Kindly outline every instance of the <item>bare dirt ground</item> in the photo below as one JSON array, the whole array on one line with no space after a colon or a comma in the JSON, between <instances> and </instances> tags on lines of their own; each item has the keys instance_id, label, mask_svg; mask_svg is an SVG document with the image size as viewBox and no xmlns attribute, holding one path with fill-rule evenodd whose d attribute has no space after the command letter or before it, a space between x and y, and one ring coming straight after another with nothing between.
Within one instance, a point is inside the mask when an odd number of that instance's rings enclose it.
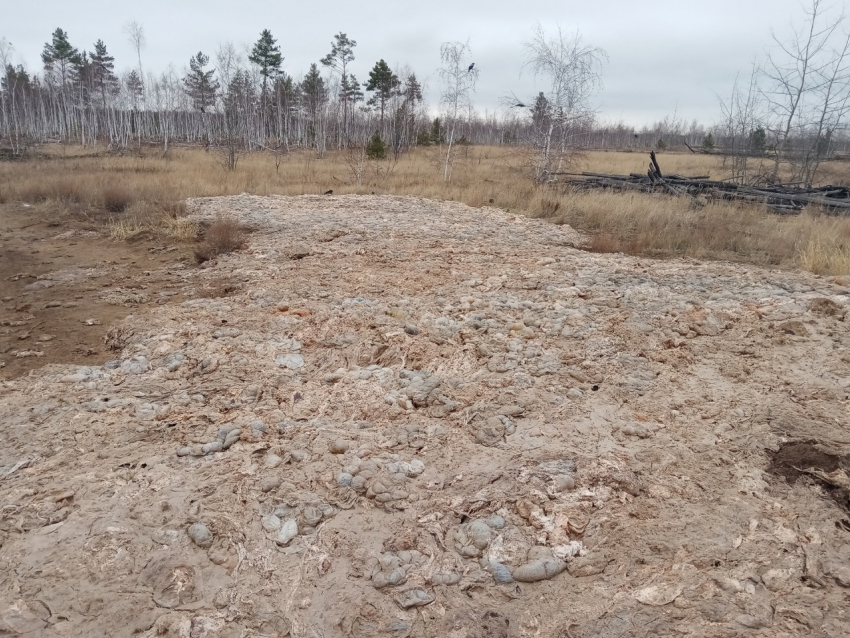
<instances>
[{"instance_id":1,"label":"bare dirt ground","mask_svg":"<svg viewBox=\"0 0 850 638\"><path fill-rule=\"evenodd\" d=\"M54 207L8 204L0 207L0 379L11 379L49 363L101 363L109 356L102 338L109 326L137 308L182 299L184 283L181 275L191 255L190 247L164 243L151 236L140 237L132 243L111 241L100 236L105 218L59 211Z\"/></svg>"},{"instance_id":2,"label":"bare dirt ground","mask_svg":"<svg viewBox=\"0 0 850 638\"><path fill-rule=\"evenodd\" d=\"M850 426L850 339L845 313L850 294L843 281L740 265L654 260L581 252L575 231L497 210L413 198L356 196L295 198L238 196L190 201L190 209L204 220L230 213L253 228L249 248L197 268L160 264L182 296L144 305L105 332L112 359L102 365L48 365L0 384L0 636L390 636L474 638L520 636L847 636L850 583Z\"/></svg>"}]
</instances>

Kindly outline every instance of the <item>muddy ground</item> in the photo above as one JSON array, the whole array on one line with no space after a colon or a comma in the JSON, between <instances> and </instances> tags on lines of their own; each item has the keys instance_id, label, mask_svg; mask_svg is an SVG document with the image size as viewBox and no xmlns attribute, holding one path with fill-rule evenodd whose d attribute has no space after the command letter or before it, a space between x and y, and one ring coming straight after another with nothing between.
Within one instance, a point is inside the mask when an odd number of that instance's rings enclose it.
<instances>
[{"instance_id":1,"label":"muddy ground","mask_svg":"<svg viewBox=\"0 0 850 638\"><path fill-rule=\"evenodd\" d=\"M4 261L3 383L0 387L0 634L34 636L444 636L476 638L495 636L847 636L850 571L850 423L850 337L845 313L850 293L843 280L729 264L653 260L581 252L575 231L495 210L411 198L359 196L286 198L241 196L190 201L190 210L202 220L231 214L252 228L249 248L197 267L182 250L110 243L94 235L78 235L93 257L76 260L50 219L25 229L19 217L5 241L24 261ZM43 342L43 357L15 355Z\"/></svg>"},{"instance_id":2,"label":"muddy ground","mask_svg":"<svg viewBox=\"0 0 850 638\"><path fill-rule=\"evenodd\" d=\"M112 241L103 235L110 216L102 212L50 205L0 204L0 379L15 378L49 363L101 363L110 357L102 339L108 327L140 307L182 300L183 292L182 270L193 265L192 246L142 233L129 242Z\"/></svg>"}]
</instances>

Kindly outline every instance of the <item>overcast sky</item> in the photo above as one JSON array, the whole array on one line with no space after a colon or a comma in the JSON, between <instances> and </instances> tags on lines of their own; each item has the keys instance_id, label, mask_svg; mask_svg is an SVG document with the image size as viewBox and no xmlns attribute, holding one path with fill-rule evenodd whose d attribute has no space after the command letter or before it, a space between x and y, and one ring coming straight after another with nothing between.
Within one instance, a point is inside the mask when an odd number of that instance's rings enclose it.
<instances>
[{"instance_id":1,"label":"overcast sky","mask_svg":"<svg viewBox=\"0 0 850 638\"><path fill-rule=\"evenodd\" d=\"M299 2L246 0L148 0L129 2L120 0L42 1L0 0L0 34L15 46L15 59L32 71L41 69L40 52L55 28L64 28L77 48L91 50L99 37L116 58L116 70L123 71L135 66L135 56L123 28L133 19L144 27L147 43L141 58L146 71L164 71L170 63L180 74L198 49L212 55L220 42L231 41L242 52L256 40L262 28L269 28L280 44L286 71L297 77L329 51L333 35L341 30L358 42L352 71L364 82L372 65L381 57L393 66L407 63L427 87L426 97L433 105L439 97L439 48L442 41L469 40L480 75L475 101L478 112L500 108L500 97L511 91L528 100L546 87L536 86L528 73L522 73L524 42L538 21L547 31L558 25L565 31L579 30L588 43L605 49L609 57L603 73L604 87L596 102L602 119L640 125L674 114L686 121L697 119L708 125L717 119L717 94L727 94L738 72L745 73L756 56L761 56L771 43L771 30L783 35L803 16L800 0L594 0L432 0L428 1L324 0Z\"/></svg>"}]
</instances>

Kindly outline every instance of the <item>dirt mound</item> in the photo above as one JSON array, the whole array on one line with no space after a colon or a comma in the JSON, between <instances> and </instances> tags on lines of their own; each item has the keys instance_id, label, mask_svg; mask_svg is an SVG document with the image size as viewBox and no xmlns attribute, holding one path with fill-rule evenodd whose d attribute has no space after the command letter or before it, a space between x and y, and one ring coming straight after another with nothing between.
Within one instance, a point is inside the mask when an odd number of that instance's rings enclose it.
<instances>
[{"instance_id":1,"label":"dirt mound","mask_svg":"<svg viewBox=\"0 0 850 638\"><path fill-rule=\"evenodd\" d=\"M575 250L582 239L569 228L459 204L398 197L238 197L191 200L190 209L204 221L228 214L254 229L247 250L213 259L192 275L197 297L140 310L106 333L121 356L100 366L52 366L0 385L0 633L37 636L483 636L848 635L845 588L850 586L850 535L835 522L846 515L817 482L788 482L769 473L771 451L793 441L812 441L838 458L850 454L844 407L850 381L846 308L849 291L820 278L727 264L661 262Z\"/></svg>"}]
</instances>

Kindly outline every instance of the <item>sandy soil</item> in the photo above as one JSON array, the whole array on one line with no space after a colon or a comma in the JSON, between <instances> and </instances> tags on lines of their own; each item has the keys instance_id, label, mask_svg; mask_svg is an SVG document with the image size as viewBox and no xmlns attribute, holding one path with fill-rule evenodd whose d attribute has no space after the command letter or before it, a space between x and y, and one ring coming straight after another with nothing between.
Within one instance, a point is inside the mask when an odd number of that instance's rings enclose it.
<instances>
[{"instance_id":1,"label":"sandy soil","mask_svg":"<svg viewBox=\"0 0 850 638\"><path fill-rule=\"evenodd\" d=\"M0 384L0 636L388 636L480 638L495 636L849 636L850 524L848 513L850 354L845 311L850 293L842 281L729 264L650 260L582 252L575 231L495 210L410 198L349 196L293 198L241 196L190 201L190 208L202 219L231 214L253 228L249 249L179 273L181 297L143 305L105 332L105 346L117 354L103 365L49 365Z\"/></svg>"}]
</instances>

